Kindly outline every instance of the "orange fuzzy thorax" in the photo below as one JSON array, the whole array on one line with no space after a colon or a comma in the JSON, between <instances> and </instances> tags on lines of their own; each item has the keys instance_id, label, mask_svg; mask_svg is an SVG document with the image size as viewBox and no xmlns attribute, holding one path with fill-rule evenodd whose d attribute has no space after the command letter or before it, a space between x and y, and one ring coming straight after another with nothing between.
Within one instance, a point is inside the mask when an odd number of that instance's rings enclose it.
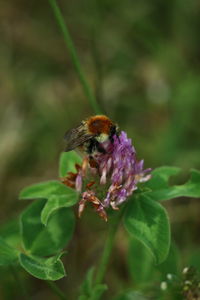
<instances>
[{"instance_id":1,"label":"orange fuzzy thorax","mask_svg":"<svg viewBox=\"0 0 200 300\"><path fill-rule=\"evenodd\" d=\"M107 117L103 115L98 115L90 118L86 121L88 128L89 133L96 135L103 133L104 134L108 134L109 136L110 130L113 124L111 120Z\"/></svg>"}]
</instances>

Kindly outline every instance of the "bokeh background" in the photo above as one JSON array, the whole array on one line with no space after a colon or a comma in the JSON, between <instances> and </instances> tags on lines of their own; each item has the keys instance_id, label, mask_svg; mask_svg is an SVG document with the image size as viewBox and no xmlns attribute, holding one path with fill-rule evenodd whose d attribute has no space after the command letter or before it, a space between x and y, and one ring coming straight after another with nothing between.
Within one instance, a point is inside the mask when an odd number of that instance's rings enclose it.
<instances>
[{"instance_id":1,"label":"bokeh background","mask_svg":"<svg viewBox=\"0 0 200 300\"><path fill-rule=\"evenodd\" d=\"M199 119L200 101L200 2L196 0L172 0L168 1L156 0L125 1L111 0L86 0L80 1L58 0L78 52L83 69L103 111L122 127L133 140L139 158L144 158L146 167L158 167L162 165L169 165L181 167L183 172L177 180L181 183L188 178L188 172L190 168L200 169L200 123ZM0 0L0 171L0 220L1 226L16 217L28 203L18 201L18 192L26 185L58 177L58 160L63 147L63 136L65 131L93 113L83 91L51 9L48 1ZM88 209L82 219L77 222L75 236L68 249L69 253L64 259L68 276L58 284L73 298L88 266L97 260L101 252L106 226ZM179 265L182 267L189 264L191 260L195 261L196 267L200 267L200 205L199 200L181 198L166 204L170 217L173 239L179 252ZM129 273L126 263L126 238L123 230L119 235L114 253L112 267L107 276L111 286L110 296L124 288L134 286L134 281L127 277ZM29 299L57 299L51 293L45 283L21 272L21 276L29 290ZM0 269L1 286L0 291L0 299L20 299L19 289L8 270Z\"/></svg>"}]
</instances>

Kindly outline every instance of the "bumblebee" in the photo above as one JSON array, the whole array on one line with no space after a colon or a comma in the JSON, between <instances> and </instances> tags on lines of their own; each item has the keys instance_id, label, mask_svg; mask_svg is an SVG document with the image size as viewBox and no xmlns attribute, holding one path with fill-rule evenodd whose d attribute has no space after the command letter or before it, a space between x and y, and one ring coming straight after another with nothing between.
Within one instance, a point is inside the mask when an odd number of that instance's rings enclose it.
<instances>
[{"instance_id":1,"label":"bumblebee","mask_svg":"<svg viewBox=\"0 0 200 300\"><path fill-rule=\"evenodd\" d=\"M65 147L65 151L67 152L77 148L82 151L86 153L91 157L95 152L106 153L105 149L104 149L101 144L109 140L113 143L113 135L119 135L119 129L117 125L110 120L107 116L103 115L96 115L82 121L76 128L71 129L66 132L64 138L66 143Z\"/></svg>"}]
</instances>

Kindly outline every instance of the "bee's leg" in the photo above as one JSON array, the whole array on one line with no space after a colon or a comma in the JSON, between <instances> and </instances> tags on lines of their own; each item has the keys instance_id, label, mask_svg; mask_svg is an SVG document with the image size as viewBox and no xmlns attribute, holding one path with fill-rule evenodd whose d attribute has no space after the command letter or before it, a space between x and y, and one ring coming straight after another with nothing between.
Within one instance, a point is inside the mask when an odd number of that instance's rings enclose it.
<instances>
[{"instance_id":1,"label":"bee's leg","mask_svg":"<svg viewBox=\"0 0 200 300\"><path fill-rule=\"evenodd\" d=\"M90 139L90 140L87 150L88 154L94 154L92 153L96 150L101 153L105 154L106 152L105 150L95 138L94 138Z\"/></svg>"},{"instance_id":2,"label":"bee's leg","mask_svg":"<svg viewBox=\"0 0 200 300\"><path fill-rule=\"evenodd\" d=\"M120 142L119 134L120 134L118 126L115 126L115 125L111 127L109 138L112 144L113 142L114 144L114 140L113 136L116 135L119 142Z\"/></svg>"},{"instance_id":3,"label":"bee's leg","mask_svg":"<svg viewBox=\"0 0 200 300\"><path fill-rule=\"evenodd\" d=\"M88 145L87 150L88 154L92 154L94 151L96 147L96 140L93 138L91 138Z\"/></svg>"},{"instance_id":4,"label":"bee's leg","mask_svg":"<svg viewBox=\"0 0 200 300\"><path fill-rule=\"evenodd\" d=\"M96 148L98 151L99 152L105 154L106 154L106 150L102 147L98 141L96 141Z\"/></svg>"},{"instance_id":5,"label":"bee's leg","mask_svg":"<svg viewBox=\"0 0 200 300\"><path fill-rule=\"evenodd\" d=\"M112 144L114 143L114 141L113 136L110 136L109 139Z\"/></svg>"},{"instance_id":6,"label":"bee's leg","mask_svg":"<svg viewBox=\"0 0 200 300\"><path fill-rule=\"evenodd\" d=\"M109 139L113 145L114 142L114 140L113 136L115 135L111 135L110 134ZM120 144L120 139L119 134L117 131L115 134Z\"/></svg>"}]
</instances>

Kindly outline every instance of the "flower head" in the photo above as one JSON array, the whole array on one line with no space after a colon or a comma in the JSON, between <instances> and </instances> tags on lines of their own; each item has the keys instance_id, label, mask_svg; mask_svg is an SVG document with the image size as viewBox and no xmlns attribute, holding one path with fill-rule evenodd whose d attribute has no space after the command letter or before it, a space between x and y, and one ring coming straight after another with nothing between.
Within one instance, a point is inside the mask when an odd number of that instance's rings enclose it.
<instances>
[{"instance_id":1,"label":"flower head","mask_svg":"<svg viewBox=\"0 0 200 300\"><path fill-rule=\"evenodd\" d=\"M111 207L116 210L117 210L120 205L127 200L127 199L137 188L137 184L140 182L144 182L150 179L150 169L143 170L144 160L138 161L136 157L136 152L132 144L131 139L128 139L126 133L122 131L119 136L114 135L112 141L108 140L100 145L105 149L105 153L98 152L92 157L87 156L84 158L82 166L76 165L77 173L68 173L67 177L63 179L63 183L74 188L81 193L81 199L79 203L79 216L81 215L85 207L86 203L91 202L95 209L102 218L107 219L106 208Z\"/></svg>"}]
</instances>

